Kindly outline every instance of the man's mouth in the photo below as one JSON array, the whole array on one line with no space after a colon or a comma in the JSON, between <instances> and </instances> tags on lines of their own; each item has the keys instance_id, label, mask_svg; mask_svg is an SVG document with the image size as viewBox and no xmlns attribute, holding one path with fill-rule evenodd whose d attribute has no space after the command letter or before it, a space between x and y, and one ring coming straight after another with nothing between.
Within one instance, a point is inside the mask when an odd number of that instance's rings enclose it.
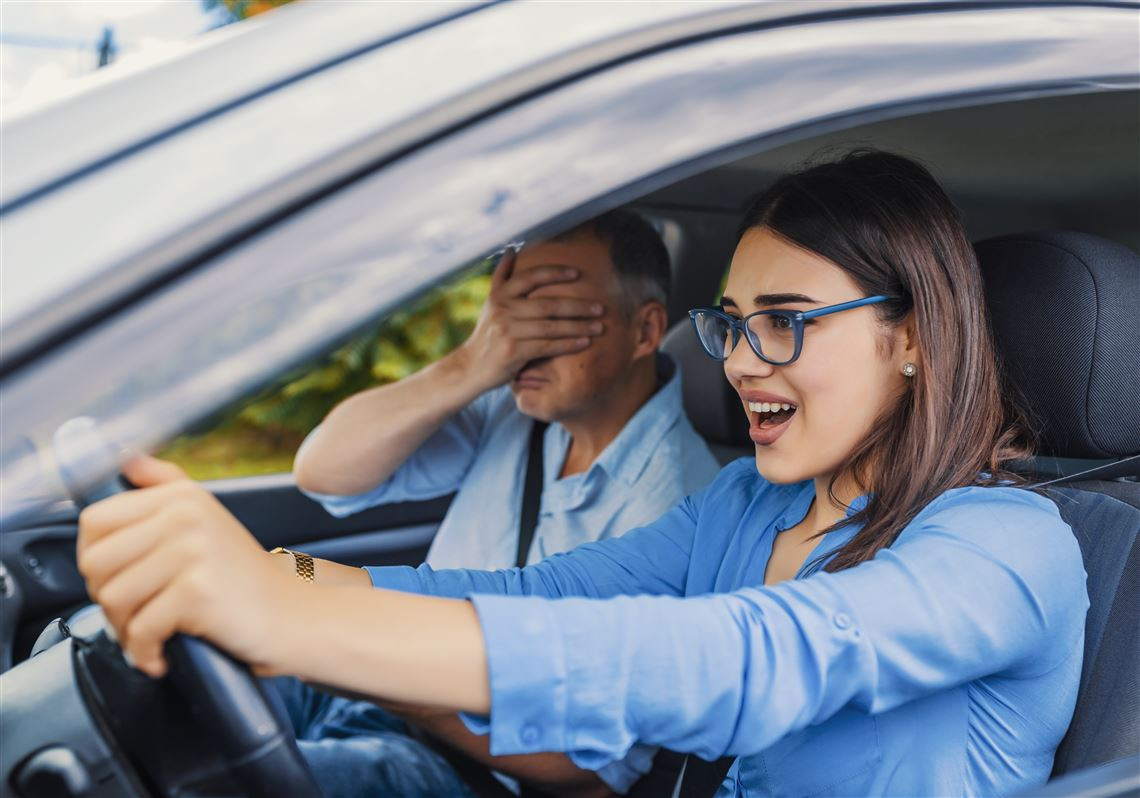
<instances>
[{"instance_id":1,"label":"man's mouth","mask_svg":"<svg viewBox=\"0 0 1140 798\"><path fill-rule=\"evenodd\" d=\"M781 436L788 426L798 407L790 403L764 402L750 402L746 402L750 415L750 437L757 445L771 445Z\"/></svg>"},{"instance_id":2,"label":"man's mouth","mask_svg":"<svg viewBox=\"0 0 1140 798\"><path fill-rule=\"evenodd\" d=\"M548 382L537 370L525 369L517 374L513 381L514 385L521 387L532 387Z\"/></svg>"}]
</instances>

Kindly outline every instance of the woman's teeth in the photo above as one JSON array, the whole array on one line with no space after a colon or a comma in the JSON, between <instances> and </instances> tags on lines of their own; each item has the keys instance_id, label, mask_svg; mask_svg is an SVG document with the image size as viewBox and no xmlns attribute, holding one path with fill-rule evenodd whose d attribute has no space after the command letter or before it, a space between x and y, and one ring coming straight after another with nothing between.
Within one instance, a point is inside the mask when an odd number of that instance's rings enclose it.
<instances>
[{"instance_id":1,"label":"woman's teeth","mask_svg":"<svg viewBox=\"0 0 1140 798\"><path fill-rule=\"evenodd\" d=\"M763 413L785 411L791 410L794 406L786 403L748 402L748 407L751 412L759 412Z\"/></svg>"}]
</instances>

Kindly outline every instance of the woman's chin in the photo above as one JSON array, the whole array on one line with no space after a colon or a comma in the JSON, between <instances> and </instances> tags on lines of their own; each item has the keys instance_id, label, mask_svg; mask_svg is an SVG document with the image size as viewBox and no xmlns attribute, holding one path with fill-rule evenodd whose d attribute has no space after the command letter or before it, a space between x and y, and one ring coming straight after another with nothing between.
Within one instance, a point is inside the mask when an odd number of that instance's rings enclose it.
<instances>
[{"instance_id":1,"label":"woman's chin","mask_svg":"<svg viewBox=\"0 0 1140 798\"><path fill-rule=\"evenodd\" d=\"M766 481L773 484L795 484L810 478L803 468L794 463L788 462L788 458L783 458L773 453L768 447L757 445L755 457L757 470Z\"/></svg>"}]
</instances>

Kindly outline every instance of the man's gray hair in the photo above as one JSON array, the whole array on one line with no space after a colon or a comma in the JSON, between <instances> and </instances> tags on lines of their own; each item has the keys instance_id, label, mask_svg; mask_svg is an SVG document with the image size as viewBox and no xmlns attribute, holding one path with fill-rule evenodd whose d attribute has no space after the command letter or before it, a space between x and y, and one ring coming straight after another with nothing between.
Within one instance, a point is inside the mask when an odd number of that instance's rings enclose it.
<instances>
[{"instance_id":1,"label":"man's gray hair","mask_svg":"<svg viewBox=\"0 0 1140 798\"><path fill-rule=\"evenodd\" d=\"M647 302L658 302L667 306L670 292L670 262L667 249L652 224L639 214L631 210L620 208L605 213L554 237L557 242L583 235L591 235L609 247L623 313L630 316Z\"/></svg>"}]
</instances>

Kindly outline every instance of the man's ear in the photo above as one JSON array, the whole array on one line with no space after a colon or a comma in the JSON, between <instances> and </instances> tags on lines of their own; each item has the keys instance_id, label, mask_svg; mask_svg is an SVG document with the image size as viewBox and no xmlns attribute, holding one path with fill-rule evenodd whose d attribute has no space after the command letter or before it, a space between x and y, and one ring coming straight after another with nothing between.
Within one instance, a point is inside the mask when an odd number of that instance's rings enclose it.
<instances>
[{"instance_id":1,"label":"man's ear","mask_svg":"<svg viewBox=\"0 0 1140 798\"><path fill-rule=\"evenodd\" d=\"M633 322L633 326L635 337L635 349L633 354L635 359L650 355L659 348L666 332L668 323L666 309L661 303L654 301L646 302L636 313Z\"/></svg>"}]
</instances>

